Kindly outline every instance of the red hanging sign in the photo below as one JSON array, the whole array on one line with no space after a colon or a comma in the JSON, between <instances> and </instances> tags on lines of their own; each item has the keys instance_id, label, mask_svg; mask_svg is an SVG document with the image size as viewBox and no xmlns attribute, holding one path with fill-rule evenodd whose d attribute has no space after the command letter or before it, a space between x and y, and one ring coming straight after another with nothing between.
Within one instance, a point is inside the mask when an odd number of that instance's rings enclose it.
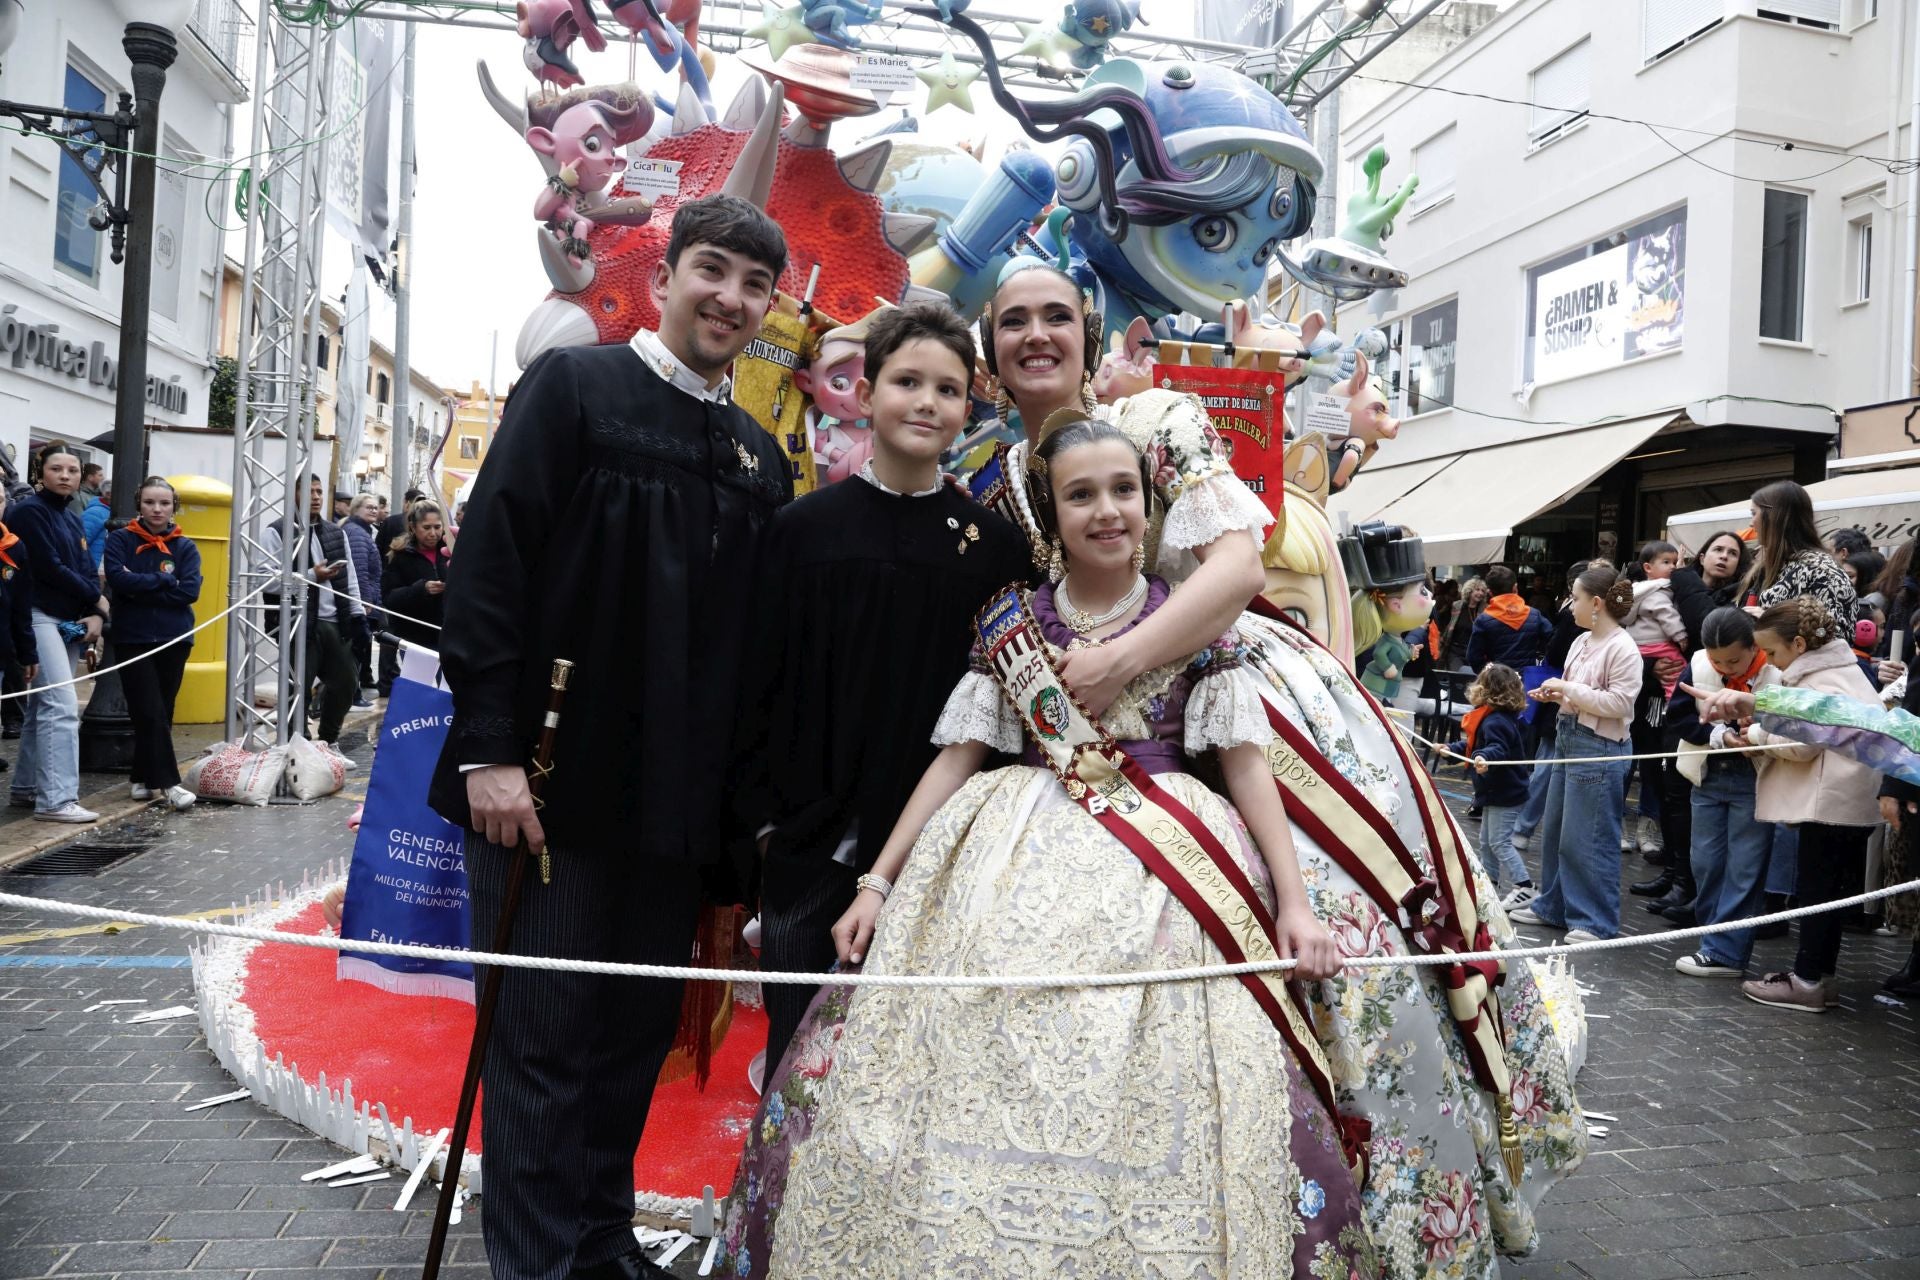
<instances>
[{"instance_id":1,"label":"red hanging sign","mask_svg":"<svg viewBox=\"0 0 1920 1280\"><path fill-rule=\"evenodd\" d=\"M1215 428L1229 448L1233 470L1278 518L1283 503L1285 470L1284 379L1280 373L1266 370L1184 365L1155 364L1153 382L1160 387L1197 396L1206 409Z\"/></svg>"}]
</instances>

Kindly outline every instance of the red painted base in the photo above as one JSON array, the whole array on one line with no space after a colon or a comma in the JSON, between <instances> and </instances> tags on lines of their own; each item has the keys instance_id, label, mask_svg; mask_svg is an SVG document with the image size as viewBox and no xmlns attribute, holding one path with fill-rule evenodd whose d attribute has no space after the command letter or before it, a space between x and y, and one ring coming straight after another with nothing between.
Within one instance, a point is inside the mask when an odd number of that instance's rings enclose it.
<instances>
[{"instance_id":1,"label":"red painted base","mask_svg":"<svg viewBox=\"0 0 1920 1280\"><path fill-rule=\"evenodd\" d=\"M310 1085L324 1072L331 1087L350 1079L356 1101L383 1102L395 1125L410 1115L416 1132L432 1133L451 1125L473 1026L473 1007L447 998L395 996L359 982L336 980L334 952L310 948L262 945L252 952L241 1001L250 1008L267 1060L280 1056ZM704 1093L685 1080L657 1089L636 1162L635 1190L673 1197L698 1197L708 1184L725 1195L758 1100L747 1080L747 1065L765 1043L767 1024L763 1011L737 1006L726 1038L715 1054L711 1078ZM292 932L318 933L323 925L317 904L279 927ZM476 1118L473 1151L482 1148L480 1118Z\"/></svg>"}]
</instances>

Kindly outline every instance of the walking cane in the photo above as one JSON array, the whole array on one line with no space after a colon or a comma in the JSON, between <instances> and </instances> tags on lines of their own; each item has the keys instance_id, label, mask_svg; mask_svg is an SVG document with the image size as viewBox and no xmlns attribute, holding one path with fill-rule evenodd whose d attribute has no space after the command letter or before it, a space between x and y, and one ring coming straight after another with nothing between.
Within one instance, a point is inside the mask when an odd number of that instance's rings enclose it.
<instances>
[{"instance_id":1,"label":"walking cane","mask_svg":"<svg viewBox=\"0 0 1920 1280\"><path fill-rule=\"evenodd\" d=\"M477 1002L475 1025L452 1131L446 1151L445 1175L441 1184L421 1280L437 1280L462 1165L504 970L496 965L487 969ZM549 699L528 782L537 809L552 763L552 754L561 707L574 664L564 659L553 660ZM509 952L528 859L520 856L510 861L502 907L492 946L494 953ZM550 882L550 858L545 848L540 853L542 883Z\"/></svg>"}]
</instances>

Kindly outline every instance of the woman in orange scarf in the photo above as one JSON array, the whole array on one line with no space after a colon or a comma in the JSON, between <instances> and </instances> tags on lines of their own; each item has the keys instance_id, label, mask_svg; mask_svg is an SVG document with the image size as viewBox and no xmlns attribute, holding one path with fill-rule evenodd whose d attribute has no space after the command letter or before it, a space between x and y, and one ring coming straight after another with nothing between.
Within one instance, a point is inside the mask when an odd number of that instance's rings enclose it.
<instances>
[{"instance_id":1,"label":"woman in orange scarf","mask_svg":"<svg viewBox=\"0 0 1920 1280\"><path fill-rule=\"evenodd\" d=\"M113 642L118 660L136 660L122 670L122 681L135 739L130 795L137 801L163 797L177 811L194 803L195 794L181 785L172 740L173 709L192 643L193 608L201 589L200 553L173 522L177 496L168 481L154 475L143 482L138 495L139 519L108 534L104 556L107 584L113 607Z\"/></svg>"}]
</instances>

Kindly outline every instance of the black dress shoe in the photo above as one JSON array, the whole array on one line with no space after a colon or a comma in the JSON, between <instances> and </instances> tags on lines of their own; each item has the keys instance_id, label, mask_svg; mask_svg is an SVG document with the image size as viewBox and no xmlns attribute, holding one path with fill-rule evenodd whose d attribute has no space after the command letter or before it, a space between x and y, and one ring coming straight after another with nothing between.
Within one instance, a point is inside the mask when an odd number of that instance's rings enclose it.
<instances>
[{"instance_id":1,"label":"black dress shoe","mask_svg":"<svg viewBox=\"0 0 1920 1280\"><path fill-rule=\"evenodd\" d=\"M1643 850L1640 855L1643 861L1648 865L1660 867L1666 867L1672 864L1671 854L1664 848L1649 850Z\"/></svg>"},{"instance_id":2,"label":"black dress shoe","mask_svg":"<svg viewBox=\"0 0 1920 1280\"><path fill-rule=\"evenodd\" d=\"M1920 945L1917 945L1903 967L1883 980L1882 988L1890 992L1907 988L1920 988Z\"/></svg>"},{"instance_id":3,"label":"black dress shoe","mask_svg":"<svg viewBox=\"0 0 1920 1280\"><path fill-rule=\"evenodd\" d=\"M570 1274L570 1280L673 1280L672 1273L649 1260L642 1250L637 1247L612 1259L591 1265L576 1264Z\"/></svg>"},{"instance_id":4,"label":"black dress shoe","mask_svg":"<svg viewBox=\"0 0 1920 1280\"><path fill-rule=\"evenodd\" d=\"M1629 891L1633 895L1651 897L1663 897L1673 888L1677 880L1677 873L1669 868L1652 878L1630 884Z\"/></svg>"},{"instance_id":5,"label":"black dress shoe","mask_svg":"<svg viewBox=\"0 0 1920 1280\"><path fill-rule=\"evenodd\" d=\"M1693 904L1690 899L1686 904L1662 907L1659 914L1678 927L1687 928L1692 927L1698 923Z\"/></svg>"}]
</instances>

